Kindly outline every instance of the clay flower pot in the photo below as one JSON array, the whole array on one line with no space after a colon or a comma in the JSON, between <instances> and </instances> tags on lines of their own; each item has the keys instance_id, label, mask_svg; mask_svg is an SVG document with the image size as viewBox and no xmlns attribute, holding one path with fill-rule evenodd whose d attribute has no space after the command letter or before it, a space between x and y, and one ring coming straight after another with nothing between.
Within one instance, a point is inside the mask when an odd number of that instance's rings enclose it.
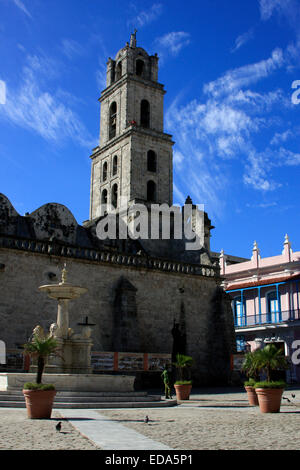
<instances>
[{"instance_id":1,"label":"clay flower pot","mask_svg":"<svg viewBox=\"0 0 300 470\"><path fill-rule=\"evenodd\" d=\"M176 395L177 400L181 401L182 400L189 400L190 394L192 388L192 384L174 384Z\"/></svg>"},{"instance_id":2,"label":"clay flower pot","mask_svg":"<svg viewBox=\"0 0 300 470\"><path fill-rule=\"evenodd\" d=\"M33 419L49 419L51 416L54 398L56 394L56 390L28 390L24 389L23 393L25 400L27 411L28 418Z\"/></svg>"},{"instance_id":3,"label":"clay flower pot","mask_svg":"<svg viewBox=\"0 0 300 470\"><path fill-rule=\"evenodd\" d=\"M249 404L252 406L258 406L259 404L258 399L255 388L251 386L245 386L245 389L247 393Z\"/></svg>"},{"instance_id":4,"label":"clay flower pot","mask_svg":"<svg viewBox=\"0 0 300 470\"><path fill-rule=\"evenodd\" d=\"M256 388L256 391L259 403L260 411L263 413L276 413L280 412L281 400L284 389L278 388Z\"/></svg>"}]
</instances>

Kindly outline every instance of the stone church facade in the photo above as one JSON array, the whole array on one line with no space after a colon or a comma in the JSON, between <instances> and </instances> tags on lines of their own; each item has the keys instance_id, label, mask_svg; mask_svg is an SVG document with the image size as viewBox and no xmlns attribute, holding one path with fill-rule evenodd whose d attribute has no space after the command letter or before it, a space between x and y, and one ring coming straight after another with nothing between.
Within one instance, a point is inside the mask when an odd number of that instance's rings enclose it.
<instances>
[{"instance_id":1,"label":"stone church facade","mask_svg":"<svg viewBox=\"0 0 300 470\"><path fill-rule=\"evenodd\" d=\"M201 223L195 223L195 205L190 220L191 227L203 242L197 250L186 250L186 239L134 239L128 236L124 239L98 239L96 225L111 213L122 219L122 208L143 204L149 209L152 203L172 205L173 184L172 153L173 137L163 131L163 106L164 86L158 82L158 56L148 56L146 51L136 45L136 38L134 33L129 41L107 65L107 86L101 95L100 144L92 152L90 219L80 226L70 211L61 204L46 204L30 214L23 216L17 213L10 201L4 195L0 195L0 337L6 344L7 349L14 349L26 342L37 323L47 328L56 320L56 304L39 291L38 286L59 282L62 266L66 263L70 282L87 288L88 292L70 306L70 326L75 329L86 316L93 325L93 351L175 354L177 350L190 355L196 360L192 375L196 384L227 383L230 376L230 359L235 347L233 319L230 304L222 288L218 260L210 250L210 233L212 226L206 213L202 213Z\"/></svg>"}]
</instances>

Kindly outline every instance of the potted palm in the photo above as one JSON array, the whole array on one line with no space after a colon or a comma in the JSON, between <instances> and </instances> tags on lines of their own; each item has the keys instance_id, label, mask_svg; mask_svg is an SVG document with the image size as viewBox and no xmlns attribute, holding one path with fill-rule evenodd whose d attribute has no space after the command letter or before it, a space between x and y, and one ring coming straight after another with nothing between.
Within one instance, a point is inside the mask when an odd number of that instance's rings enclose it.
<instances>
[{"instance_id":1,"label":"potted palm","mask_svg":"<svg viewBox=\"0 0 300 470\"><path fill-rule=\"evenodd\" d=\"M268 344L265 348L261 350L258 359L258 367L266 373L266 380L255 384L255 388L258 398L260 411L264 413L280 412L281 401L282 395L286 385L284 381L276 381L272 380L272 375L273 371L286 369L289 367L287 358L284 355L282 351L273 344Z\"/></svg>"},{"instance_id":2,"label":"potted palm","mask_svg":"<svg viewBox=\"0 0 300 470\"><path fill-rule=\"evenodd\" d=\"M188 400L189 398L192 387L192 380L186 380L185 376L188 369L192 366L194 361L192 357L177 353L176 358L176 362L172 364L176 367L178 378L174 384L176 395L177 400Z\"/></svg>"},{"instance_id":3,"label":"potted palm","mask_svg":"<svg viewBox=\"0 0 300 470\"><path fill-rule=\"evenodd\" d=\"M252 406L258 406L258 399L255 388L255 383L259 381L259 370L258 361L260 353L259 349L252 352L248 352L245 356L244 361L242 367L242 371L245 372L248 377L248 380L244 382L244 386L247 393L249 404Z\"/></svg>"},{"instance_id":4,"label":"potted palm","mask_svg":"<svg viewBox=\"0 0 300 470\"><path fill-rule=\"evenodd\" d=\"M44 418L49 419L51 415L54 398L56 394L55 386L52 384L42 384L42 377L44 370L47 357L52 354L57 354L57 343L52 335L45 335L41 327L35 329L31 341L24 345L24 354L28 355L37 359L37 368L36 383L28 382L23 385L23 393L25 400L27 412L29 418Z\"/></svg>"}]
</instances>

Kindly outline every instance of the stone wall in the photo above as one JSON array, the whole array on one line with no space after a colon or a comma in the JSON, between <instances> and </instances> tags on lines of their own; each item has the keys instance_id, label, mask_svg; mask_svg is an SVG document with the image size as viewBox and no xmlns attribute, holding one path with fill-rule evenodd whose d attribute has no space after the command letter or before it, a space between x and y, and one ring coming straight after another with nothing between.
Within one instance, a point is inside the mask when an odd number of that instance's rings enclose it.
<instances>
[{"instance_id":1,"label":"stone wall","mask_svg":"<svg viewBox=\"0 0 300 470\"><path fill-rule=\"evenodd\" d=\"M229 369L230 341L232 333L231 324L232 316L224 313L222 301L215 296L218 290L216 278L192 274L129 266L56 256L9 248L5 248L2 243L0 250L0 264L6 266L0 272L1 295L0 300L0 338L6 342L7 348L14 348L26 341L37 324L47 327L56 319L57 306L56 302L37 290L40 285L57 282L64 262L67 261L68 278L71 283L88 288L88 293L70 304L70 327L76 331L78 323L88 316L90 322L96 324L93 335L94 341L93 350L113 351L114 338L116 333L115 315L116 298L121 279L125 279L136 289L134 303L135 312L130 324L132 338L140 352L171 354L173 343L172 330L174 319L178 322L184 304L184 317L186 336L186 352L197 360L194 374L203 384L210 381L210 366L217 357L218 369L224 376ZM214 342L218 345L217 355L213 346ZM51 282L51 273L56 275L56 279Z\"/></svg>"}]
</instances>

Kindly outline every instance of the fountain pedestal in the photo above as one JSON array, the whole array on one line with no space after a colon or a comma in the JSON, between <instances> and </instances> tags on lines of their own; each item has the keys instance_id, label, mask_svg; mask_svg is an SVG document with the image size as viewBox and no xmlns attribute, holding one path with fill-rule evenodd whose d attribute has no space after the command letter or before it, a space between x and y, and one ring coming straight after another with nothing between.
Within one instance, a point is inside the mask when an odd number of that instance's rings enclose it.
<instances>
[{"instance_id":1,"label":"fountain pedestal","mask_svg":"<svg viewBox=\"0 0 300 470\"><path fill-rule=\"evenodd\" d=\"M62 281L58 284L44 285L39 287L39 290L47 293L50 298L57 300L58 304L57 317L57 321L50 326L50 333L57 341L59 351L59 355L49 358L45 371L47 373L87 374L92 373L91 360L91 350L93 343L91 337L91 328L82 329L81 334L76 334L69 326L69 302L79 297L83 294L87 292L86 288L75 286L66 282L66 268L64 267L62 274Z\"/></svg>"}]
</instances>

